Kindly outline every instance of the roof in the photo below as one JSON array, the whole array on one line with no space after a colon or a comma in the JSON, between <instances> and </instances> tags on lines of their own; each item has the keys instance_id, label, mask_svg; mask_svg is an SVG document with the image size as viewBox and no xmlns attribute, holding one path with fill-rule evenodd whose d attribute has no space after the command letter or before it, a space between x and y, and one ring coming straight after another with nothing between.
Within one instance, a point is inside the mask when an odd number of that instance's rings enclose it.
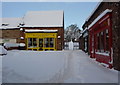
<instances>
[{"instance_id":1,"label":"roof","mask_svg":"<svg viewBox=\"0 0 120 85\"><path fill-rule=\"evenodd\" d=\"M2 18L2 23L0 27L0 29L9 29L20 28L18 27L21 22L22 19L20 18ZM3 26L3 25L7 25L8 26Z\"/></svg>"},{"instance_id":2,"label":"roof","mask_svg":"<svg viewBox=\"0 0 120 85\"><path fill-rule=\"evenodd\" d=\"M112 12L112 10L108 9L105 10L99 15L98 16L88 27L88 29L92 27L96 22L104 16L106 16L104 15L110 12Z\"/></svg>"},{"instance_id":3,"label":"roof","mask_svg":"<svg viewBox=\"0 0 120 85\"><path fill-rule=\"evenodd\" d=\"M105 10L99 15L97 17L89 26L85 28L82 32L83 33L88 29L89 29L98 21L104 16L106 16L104 15L110 12L112 12L112 10L108 9L107 9Z\"/></svg>"},{"instance_id":4,"label":"roof","mask_svg":"<svg viewBox=\"0 0 120 85\"><path fill-rule=\"evenodd\" d=\"M23 20L24 26L22 27L63 27L63 11L31 11L27 12L23 18Z\"/></svg>"}]
</instances>

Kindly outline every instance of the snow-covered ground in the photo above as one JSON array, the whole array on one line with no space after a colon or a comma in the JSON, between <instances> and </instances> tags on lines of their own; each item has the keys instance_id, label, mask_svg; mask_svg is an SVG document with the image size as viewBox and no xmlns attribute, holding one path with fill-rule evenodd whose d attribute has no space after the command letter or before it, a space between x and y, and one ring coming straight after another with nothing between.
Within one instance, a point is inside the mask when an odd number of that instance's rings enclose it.
<instances>
[{"instance_id":1,"label":"snow-covered ground","mask_svg":"<svg viewBox=\"0 0 120 85\"><path fill-rule=\"evenodd\" d=\"M2 56L0 56L0 85L1 85L2 81Z\"/></svg>"},{"instance_id":2,"label":"snow-covered ground","mask_svg":"<svg viewBox=\"0 0 120 85\"><path fill-rule=\"evenodd\" d=\"M61 51L41 51L37 52L33 51L22 51L14 50L12 51L8 51L7 54L2 57L2 63L3 61L2 67L3 65L2 74L2 79L3 83L118 83L118 72L112 69L113 70L104 67L101 65L100 65L95 61L91 59L83 52L79 50Z\"/></svg>"}]
</instances>

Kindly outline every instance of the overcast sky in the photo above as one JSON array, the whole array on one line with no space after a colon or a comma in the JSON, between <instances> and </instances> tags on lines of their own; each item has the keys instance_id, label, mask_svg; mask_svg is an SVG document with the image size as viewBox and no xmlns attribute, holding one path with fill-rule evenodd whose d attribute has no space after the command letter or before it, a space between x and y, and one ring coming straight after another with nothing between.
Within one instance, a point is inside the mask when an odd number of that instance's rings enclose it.
<instances>
[{"instance_id":1,"label":"overcast sky","mask_svg":"<svg viewBox=\"0 0 120 85\"><path fill-rule=\"evenodd\" d=\"M23 17L27 11L38 11L53 10L63 10L64 12L64 18L65 28L72 24L77 24L81 30L83 28L81 28L86 19L90 16L91 12L95 9L96 5L100 2L3 2L2 5L2 17Z\"/></svg>"}]
</instances>

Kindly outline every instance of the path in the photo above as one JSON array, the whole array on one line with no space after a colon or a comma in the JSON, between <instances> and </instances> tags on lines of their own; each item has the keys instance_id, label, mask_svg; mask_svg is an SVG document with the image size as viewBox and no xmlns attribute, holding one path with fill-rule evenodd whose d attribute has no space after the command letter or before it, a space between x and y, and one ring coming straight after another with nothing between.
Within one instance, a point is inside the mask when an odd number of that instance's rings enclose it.
<instances>
[{"instance_id":1,"label":"path","mask_svg":"<svg viewBox=\"0 0 120 85\"><path fill-rule=\"evenodd\" d=\"M51 79L49 79L53 81L51 82L62 83L117 83L118 81L118 75L117 71L112 70L104 67L103 66L98 64L95 60L92 60L92 59L88 57L88 55L81 51L75 50L77 51L73 50L75 51L65 51L66 53L66 58L67 60L65 64L66 67L55 75L59 75L59 77L57 76L55 76ZM47 81L50 82L52 81Z\"/></svg>"}]
</instances>

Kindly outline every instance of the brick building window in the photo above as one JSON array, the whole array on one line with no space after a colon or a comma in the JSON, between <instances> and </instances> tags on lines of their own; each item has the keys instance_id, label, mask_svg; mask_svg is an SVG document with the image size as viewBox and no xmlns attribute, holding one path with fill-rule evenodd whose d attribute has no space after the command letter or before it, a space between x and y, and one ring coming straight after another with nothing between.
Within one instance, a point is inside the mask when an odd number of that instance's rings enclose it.
<instances>
[{"instance_id":1,"label":"brick building window","mask_svg":"<svg viewBox=\"0 0 120 85\"><path fill-rule=\"evenodd\" d=\"M97 32L97 37L96 35L97 39L96 43L97 51L98 52L107 52L108 54L109 50L109 36L108 29L105 30L98 33Z\"/></svg>"}]
</instances>

